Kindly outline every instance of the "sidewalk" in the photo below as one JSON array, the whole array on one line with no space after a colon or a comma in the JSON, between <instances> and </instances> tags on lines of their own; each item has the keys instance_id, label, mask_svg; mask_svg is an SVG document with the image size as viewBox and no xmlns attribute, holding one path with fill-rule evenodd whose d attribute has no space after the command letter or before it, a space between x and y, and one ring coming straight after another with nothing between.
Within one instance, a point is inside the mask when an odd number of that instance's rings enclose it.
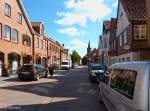
<instances>
[{"instance_id":1,"label":"sidewalk","mask_svg":"<svg viewBox=\"0 0 150 111\"><path fill-rule=\"evenodd\" d=\"M17 78L17 75L12 75L9 77L0 77L0 87L3 87L7 85L12 84L12 82L5 81L9 79Z\"/></svg>"}]
</instances>

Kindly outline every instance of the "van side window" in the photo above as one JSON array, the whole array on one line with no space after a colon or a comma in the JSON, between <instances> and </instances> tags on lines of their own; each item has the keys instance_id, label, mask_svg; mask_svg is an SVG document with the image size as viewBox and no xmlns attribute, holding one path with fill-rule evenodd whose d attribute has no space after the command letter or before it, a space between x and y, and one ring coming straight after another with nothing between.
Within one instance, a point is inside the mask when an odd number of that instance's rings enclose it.
<instances>
[{"instance_id":1,"label":"van side window","mask_svg":"<svg viewBox=\"0 0 150 111\"><path fill-rule=\"evenodd\" d=\"M135 85L137 73L138 72L130 70L122 69L114 69L112 73L111 82L110 86L115 90L127 97L131 99L133 99Z\"/></svg>"}]
</instances>

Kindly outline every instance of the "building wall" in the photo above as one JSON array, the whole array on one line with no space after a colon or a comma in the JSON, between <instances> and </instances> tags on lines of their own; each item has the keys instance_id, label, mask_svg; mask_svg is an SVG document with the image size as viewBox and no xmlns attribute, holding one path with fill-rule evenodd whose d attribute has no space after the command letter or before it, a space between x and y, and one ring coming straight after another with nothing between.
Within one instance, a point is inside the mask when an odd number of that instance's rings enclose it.
<instances>
[{"instance_id":1,"label":"building wall","mask_svg":"<svg viewBox=\"0 0 150 111\"><path fill-rule=\"evenodd\" d=\"M32 35L31 31L30 31L24 16L23 17L23 13L22 13L18 4L17 0L1 0L0 3L0 22L2 25L3 28L5 26L3 25L8 25L8 26L17 30L18 32L18 43L15 43L11 41L5 40L4 41L3 36L0 36L0 52L3 52L5 56L4 55L5 61L6 66L8 66L8 54L14 52L20 55L21 57L20 65L21 64L23 63L22 58L22 54L25 53L32 56L33 52L32 51L32 39L33 35ZM30 37L31 41L31 46L29 47L25 46L22 44L22 40L23 34L25 34ZM4 7L5 7L5 3L8 3L11 7L11 17L5 16ZM22 24L18 23L17 20L17 12L21 13L22 15Z\"/></svg>"},{"instance_id":2,"label":"building wall","mask_svg":"<svg viewBox=\"0 0 150 111\"><path fill-rule=\"evenodd\" d=\"M121 33L125 30L127 26L129 26L130 23L128 19L125 11L123 7L121 2L119 2L118 12L117 17L118 21L117 19L117 36L121 35L119 34ZM119 1L120 1L121 0L119 0Z\"/></svg>"}]
</instances>

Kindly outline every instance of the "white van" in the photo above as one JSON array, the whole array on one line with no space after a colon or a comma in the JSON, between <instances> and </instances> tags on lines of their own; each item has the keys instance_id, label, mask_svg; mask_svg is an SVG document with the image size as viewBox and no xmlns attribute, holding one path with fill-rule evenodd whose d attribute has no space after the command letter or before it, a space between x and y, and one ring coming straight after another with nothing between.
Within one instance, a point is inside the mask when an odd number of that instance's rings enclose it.
<instances>
[{"instance_id":1,"label":"white van","mask_svg":"<svg viewBox=\"0 0 150 111\"><path fill-rule=\"evenodd\" d=\"M68 60L64 60L66 61L62 61L61 64L61 69L65 70L69 70L71 67L71 62Z\"/></svg>"},{"instance_id":2,"label":"white van","mask_svg":"<svg viewBox=\"0 0 150 111\"><path fill-rule=\"evenodd\" d=\"M126 62L124 63L118 63L111 66L108 70L107 75L106 73L99 85L99 100L105 104L109 111L150 111L150 62Z\"/></svg>"}]
</instances>

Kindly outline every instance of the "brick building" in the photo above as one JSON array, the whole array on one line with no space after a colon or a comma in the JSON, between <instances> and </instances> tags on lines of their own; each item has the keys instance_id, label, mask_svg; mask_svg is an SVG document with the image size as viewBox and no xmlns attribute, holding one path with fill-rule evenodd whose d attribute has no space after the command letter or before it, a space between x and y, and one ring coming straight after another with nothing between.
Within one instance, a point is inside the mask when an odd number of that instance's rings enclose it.
<instances>
[{"instance_id":1,"label":"brick building","mask_svg":"<svg viewBox=\"0 0 150 111\"><path fill-rule=\"evenodd\" d=\"M21 0L1 0L0 3L0 75L2 75L2 66L3 64L13 72L15 73L18 68L24 64L31 63L42 64L40 65L46 66L50 64L56 64L60 65L62 57L61 55L61 51L62 51L66 54L68 54L62 46L61 44L55 41L49 37L45 36L44 32L45 28L43 23L41 22L34 22L30 23L24 7Z\"/></svg>"},{"instance_id":2,"label":"brick building","mask_svg":"<svg viewBox=\"0 0 150 111\"><path fill-rule=\"evenodd\" d=\"M117 51L118 43L116 35L117 21L117 19L115 18L111 18L111 23L110 36L109 42L110 46L110 48L108 52L108 54L110 58L110 64L112 64L116 62L117 56Z\"/></svg>"},{"instance_id":3,"label":"brick building","mask_svg":"<svg viewBox=\"0 0 150 111\"><path fill-rule=\"evenodd\" d=\"M126 61L143 60L149 60L150 58L150 38L146 36L147 29L146 28L146 23L147 21L145 5L145 0L119 0L118 12L117 17L117 30L116 35L118 38L118 49L117 47L118 55L118 62Z\"/></svg>"},{"instance_id":4,"label":"brick building","mask_svg":"<svg viewBox=\"0 0 150 111\"><path fill-rule=\"evenodd\" d=\"M110 58L108 54L108 52L110 48L109 40L110 38L111 22L112 21L106 20L108 21L104 21L103 24L102 34L99 38L99 41L98 54L100 61L101 64L109 65L110 63Z\"/></svg>"},{"instance_id":5,"label":"brick building","mask_svg":"<svg viewBox=\"0 0 150 111\"><path fill-rule=\"evenodd\" d=\"M32 23L31 22L33 29L35 33L34 40L34 53L33 55L34 59L34 63L44 65L42 66L46 66L48 61L47 60L48 48L47 50L48 45L48 41L44 34L44 30L45 30L44 26L42 22L33 22Z\"/></svg>"},{"instance_id":6,"label":"brick building","mask_svg":"<svg viewBox=\"0 0 150 111\"><path fill-rule=\"evenodd\" d=\"M28 18L23 6L21 0L1 0L0 3L0 67L4 64L15 72L16 71L18 66L20 66L25 63L32 63L33 61L32 54L33 56L33 38L34 32ZM1 76L1 72L0 70L0 74Z\"/></svg>"}]
</instances>

